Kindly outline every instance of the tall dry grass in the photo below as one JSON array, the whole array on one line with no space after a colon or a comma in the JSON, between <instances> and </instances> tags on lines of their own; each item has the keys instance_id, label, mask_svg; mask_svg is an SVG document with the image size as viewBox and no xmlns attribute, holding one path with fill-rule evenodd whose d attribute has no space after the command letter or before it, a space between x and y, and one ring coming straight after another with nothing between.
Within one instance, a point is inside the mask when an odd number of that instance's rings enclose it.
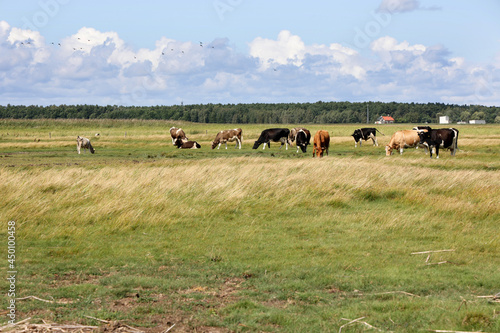
<instances>
[{"instance_id":1,"label":"tall dry grass","mask_svg":"<svg viewBox=\"0 0 500 333\"><path fill-rule=\"evenodd\" d=\"M389 212L395 203L411 208L418 207L423 211L442 212L458 216L497 216L499 212L500 178L495 172L472 170L437 170L431 168L435 161L405 160L403 165L395 165L404 162L383 158L375 166L373 160L361 158L354 159L292 160L240 157L227 160L196 160L185 163L174 160L166 160L150 164L136 164L105 166L98 169L71 167L60 169L39 169L17 170L13 168L0 168L0 175L3 180L0 189L4 193L0 218L5 220L50 221L51 228L87 225L97 221L111 229L121 229L139 222L151 224L174 223L186 216L202 215L215 218L219 208L271 206L283 211L297 207L314 210L332 202L354 208L357 201L373 201L391 199L385 205Z\"/></svg>"}]
</instances>

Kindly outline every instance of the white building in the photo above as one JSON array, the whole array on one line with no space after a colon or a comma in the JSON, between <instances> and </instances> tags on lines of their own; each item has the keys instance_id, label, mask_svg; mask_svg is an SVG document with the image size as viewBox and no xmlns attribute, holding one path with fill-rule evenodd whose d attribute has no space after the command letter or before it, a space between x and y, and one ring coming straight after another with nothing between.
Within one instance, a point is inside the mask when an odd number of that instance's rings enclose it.
<instances>
[{"instance_id":1,"label":"white building","mask_svg":"<svg viewBox=\"0 0 500 333\"><path fill-rule=\"evenodd\" d=\"M486 124L486 121L484 120L469 120L469 124Z\"/></svg>"},{"instance_id":2,"label":"white building","mask_svg":"<svg viewBox=\"0 0 500 333\"><path fill-rule=\"evenodd\" d=\"M449 117L447 116L440 116L439 119L439 124L450 124Z\"/></svg>"}]
</instances>

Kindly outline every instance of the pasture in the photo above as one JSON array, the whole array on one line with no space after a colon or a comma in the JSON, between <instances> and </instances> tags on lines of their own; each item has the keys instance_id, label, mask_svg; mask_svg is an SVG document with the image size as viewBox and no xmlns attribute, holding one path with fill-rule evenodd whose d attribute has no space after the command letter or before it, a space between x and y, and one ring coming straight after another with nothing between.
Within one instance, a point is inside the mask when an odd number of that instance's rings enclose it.
<instances>
[{"instance_id":1,"label":"pasture","mask_svg":"<svg viewBox=\"0 0 500 333\"><path fill-rule=\"evenodd\" d=\"M7 275L7 221L16 221L16 298L35 296L49 302L32 299L16 300L16 321L31 317L30 323L54 322L98 326L108 325L94 318L120 323L150 332L210 332L340 332L425 332L437 330L500 332L500 303L492 296L500 292L500 125L453 125L460 130L457 155L442 150L438 161L421 150L409 149L386 158L384 147L396 130L413 128L412 124L375 125L385 136L377 134L379 148L366 142L354 149L353 130L366 125L305 125L313 134L321 128L329 131L331 138L329 157L312 159L312 144L306 154L296 152L296 147L279 150L279 143L271 143L271 150L250 149L263 129L296 125L268 125L200 124L162 121L116 120L0 120L0 173L1 269ZM213 151L210 146L218 130L242 127L243 149L234 149L234 142ZM179 150L173 147L168 130L171 126L182 127L189 139L201 143L201 150ZM76 135L90 138L96 154L76 152ZM2 290L8 290L8 282L2 278ZM9 320L3 315L0 326ZM8 308L5 300L0 313Z\"/></svg>"}]
</instances>

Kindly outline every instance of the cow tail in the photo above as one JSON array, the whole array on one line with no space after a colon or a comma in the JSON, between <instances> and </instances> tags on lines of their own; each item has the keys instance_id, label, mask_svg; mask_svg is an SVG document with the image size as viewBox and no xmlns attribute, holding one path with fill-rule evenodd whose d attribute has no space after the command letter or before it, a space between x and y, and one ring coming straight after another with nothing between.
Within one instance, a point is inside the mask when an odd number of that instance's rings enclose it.
<instances>
[{"instance_id":1,"label":"cow tail","mask_svg":"<svg viewBox=\"0 0 500 333\"><path fill-rule=\"evenodd\" d=\"M375 130L377 131L384 136L386 135L384 134L377 129Z\"/></svg>"}]
</instances>

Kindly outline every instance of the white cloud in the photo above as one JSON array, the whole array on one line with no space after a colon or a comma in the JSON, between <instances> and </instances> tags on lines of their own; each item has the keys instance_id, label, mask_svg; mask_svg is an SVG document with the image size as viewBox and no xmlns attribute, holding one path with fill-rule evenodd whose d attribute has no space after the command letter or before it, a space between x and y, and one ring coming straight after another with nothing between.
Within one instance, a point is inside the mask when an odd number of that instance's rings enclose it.
<instances>
[{"instance_id":1,"label":"white cloud","mask_svg":"<svg viewBox=\"0 0 500 333\"><path fill-rule=\"evenodd\" d=\"M297 66L301 66L305 53L305 46L300 37L292 35L290 31L284 30L279 33L277 40L266 39L259 37L255 39L249 44L250 48L250 55L260 60L262 69L267 69L273 65L283 65L292 64Z\"/></svg>"},{"instance_id":2,"label":"white cloud","mask_svg":"<svg viewBox=\"0 0 500 333\"><path fill-rule=\"evenodd\" d=\"M292 65L298 67L302 66L307 62L311 68L315 68L316 74L345 75L351 75L360 80L365 74L364 69L360 65L358 52L352 49L336 43L329 45L306 45L299 36L292 35L290 31L284 30L279 33L277 40L258 38L249 43L250 49L250 55L258 59L261 65L260 69L264 70L281 65ZM310 63L311 61L320 64L322 68Z\"/></svg>"},{"instance_id":3,"label":"white cloud","mask_svg":"<svg viewBox=\"0 0 500 333\"><path fill-rule=\"evenodd\" d=\"M420 102L438 102L500 104L500 57L490 64L471 64L464 58L452 56L444 45L413 44L386 36L373 41L365 56L342 44L308 44L300 37L285 30L279 33L276 39L257 38L249 42L249 54L243 54L231 48L229 40L223 38L207 43L177 41L166 37L159 39L153 48L135 50L114 32L103 32L86 27L54 44L46 42L41 33L12 27L6 22L0 21L0 101L4 104L92 104L147 105L184 103L237 103L336 100L362 101L367 100Z\"/></svg>"},{"instance_id":4,"label":"white cloud","mask_svg":"<svg viewBox=\"0 0 500 333\"><path fill-rule=\"evenodd\" d=\"M376 11L388 13L400 13L409 12L417 10L438 10L442 8L436 6L428 7L428 8L420 6L420 1L416 0L383 0Z\"/></svg>"},{"instance_id":5,"label":"white cloud","mask_svg":"<svg viewBox=\"0 0 500 333\"><path fill-rule=\"evenodd\" d=\"M417 9L421 6L420 5L418 0L383 0L378 9L378 11L392 13L403 12L407 12L412 11Z\"/></svg>"}]
</instances>

